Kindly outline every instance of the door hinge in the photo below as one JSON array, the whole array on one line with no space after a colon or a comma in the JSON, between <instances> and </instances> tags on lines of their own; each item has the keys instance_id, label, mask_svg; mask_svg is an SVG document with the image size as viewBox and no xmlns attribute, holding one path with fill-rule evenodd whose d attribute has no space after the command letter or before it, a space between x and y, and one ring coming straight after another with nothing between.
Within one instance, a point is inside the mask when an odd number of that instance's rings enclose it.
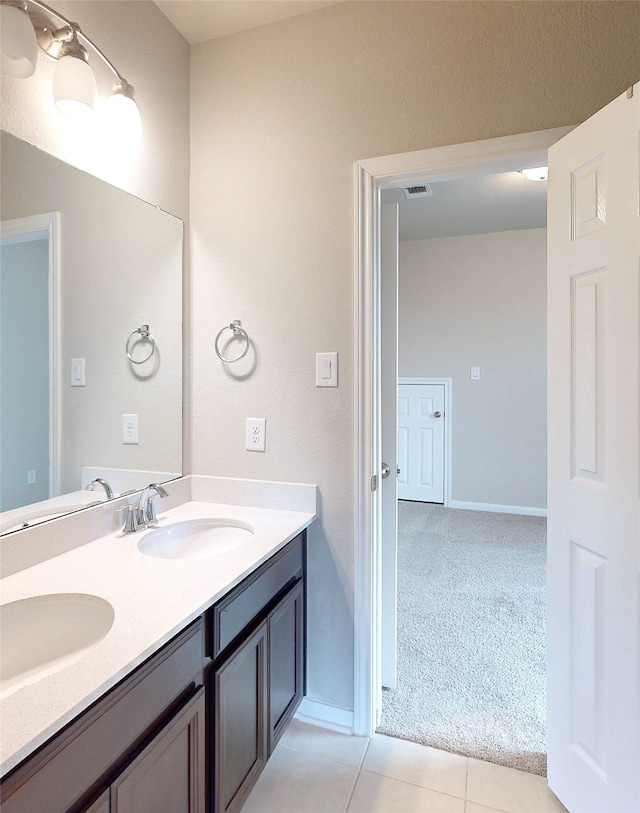
<instances>
[{"instance_id":1,"label":"door hinge","mask_svg":"<svg viewBox=\"0 0 640 813\"><path fill-rule=\"evenodd\" d=\"M371 491L374 492L377 490L377 474L376 476L375 474L371 476Z\"/></svg>"}]
</instances>

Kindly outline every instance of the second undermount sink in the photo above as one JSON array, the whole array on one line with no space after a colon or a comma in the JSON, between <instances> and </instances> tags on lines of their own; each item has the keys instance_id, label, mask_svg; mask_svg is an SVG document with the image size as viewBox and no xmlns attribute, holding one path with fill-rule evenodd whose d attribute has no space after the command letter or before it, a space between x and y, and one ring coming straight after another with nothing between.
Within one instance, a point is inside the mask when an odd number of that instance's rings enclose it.
<instances>
[{"instance_id":1,"label":"second undermount sink","mask_svg":"<svg viewBox=\"0 0 640 813\"><path fill-rule=\"evenodd\" d=\"M0 605L0 696L5 696L18 688L34 682L75 662L92 647L105 637L114 623L115 613L111 604L102 598L90 594L74 593L61 593L35 596Z\"/></svg>"},{"instance_id":2,"label":"second undermount sink","mask_svg":"<svg viewBox=\"0 0 640 813\"><path fill-rule=\"evenodd\" d=\"M254 534L254 527L239 520L223 518L200 518L175 522L169 525L151 530L142 537L138 544L138 548L143 554L166 559L183 559L202 558L231 551L251 541Z\"/></svg>"}]
</instances>

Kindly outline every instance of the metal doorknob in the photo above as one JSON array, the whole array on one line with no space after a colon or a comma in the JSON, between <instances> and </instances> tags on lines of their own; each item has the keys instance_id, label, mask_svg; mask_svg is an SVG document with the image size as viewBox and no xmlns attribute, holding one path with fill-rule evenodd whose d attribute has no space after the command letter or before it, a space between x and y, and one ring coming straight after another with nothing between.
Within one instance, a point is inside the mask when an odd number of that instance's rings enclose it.
<instances>
[{"instance_id":1,"label":"metal doorknob","mask_svg":"<svg viewBox=\"0 0 640 813\"><path fill-rule=\"evenodd\" d=\"M391 470L388 464L383 463L382 466L382 471L381 475L382 479L386 479L390 474Z\"/></svg>"},{"instance_id":2,"label":"metal doorknob","mask_svg":"<svg viewBox=\"0 0 640 813\"><path fill-rule=\"evenodd\" d=\"M440 418L442 415L443 414L439 411L437 411L433 413L433 417L438 418Z\"/></svg>"}]
</instances>

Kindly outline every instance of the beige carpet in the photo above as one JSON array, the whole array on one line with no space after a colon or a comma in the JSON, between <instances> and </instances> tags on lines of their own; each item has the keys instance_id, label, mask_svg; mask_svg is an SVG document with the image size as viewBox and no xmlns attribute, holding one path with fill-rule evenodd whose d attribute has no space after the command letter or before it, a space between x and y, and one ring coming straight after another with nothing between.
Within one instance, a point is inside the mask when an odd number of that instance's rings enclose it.
<instances>
[{"instance_id":1,"label":"beige carpet","mask_svg":"<svg viewBox=\"0 0 640 813\"><path fill-rule=\"evenodd\" d=\"M449 509L434 505L400 501L399 506L398 593L398 688L383 691L383 716L378 732L542 775L546 774L545 614L545 570L546 522L543 518Z\"/></svg>"}]
</instances>

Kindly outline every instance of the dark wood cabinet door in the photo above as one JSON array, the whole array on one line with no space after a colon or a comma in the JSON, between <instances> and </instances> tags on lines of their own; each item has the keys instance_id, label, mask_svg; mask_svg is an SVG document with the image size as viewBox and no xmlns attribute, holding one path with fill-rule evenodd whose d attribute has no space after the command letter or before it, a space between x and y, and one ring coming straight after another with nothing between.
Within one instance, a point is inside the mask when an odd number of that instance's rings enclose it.
<instances>
[{"instance_id":1,"label":"dark wood cabinet door","mask_svg":"<svg viewBox=\"0 0 640 813\"><path fill-rule=\"evenodd\" d=\"M93 799L106 783L103 778L117 774L138 752L144 741L192 687L201 684L204 659L204 622L200 619L178 635L88 709L1 782L2 813L66 813L70 810L76 811L87 797ZM84 813L96 813L90 806Z\"/></svg>"},{"instance_id":2,"label":"dark wood cabinet door","mask_svg":"<svg viewBox=\"0 0 640 813\"><path fill-rule=\"evenodd\" d=\"M215 672L213 681L214 701L213 715L214 743L214 793L216 813L234 813L240 809L267 761L267 624L266 619Z\"/></svg>"},{"instance_id":3,"label":"dark wood cabinet door","mask_svg":"<svg viewBox=\"0 0 640 813\"><path fill-rule=\"evenodd\" d=\"M273 751L276 744L302 700L304 671L303 583L301 579L286 595L268 616L269 667L269 756Z\"/></svg>"},{"instance_id":4,"label":"dark wood cabinet door","mask_svg":"<svg viewBox=\"0 0 640 813\"><path fill-rule=\"evenodd\" d=\"M182 708L128 767L111 783L110 790L111 805L109 813L199 813L205 813L205 691L202 687L193 698Z\"/></svg>"}]
</instances>

